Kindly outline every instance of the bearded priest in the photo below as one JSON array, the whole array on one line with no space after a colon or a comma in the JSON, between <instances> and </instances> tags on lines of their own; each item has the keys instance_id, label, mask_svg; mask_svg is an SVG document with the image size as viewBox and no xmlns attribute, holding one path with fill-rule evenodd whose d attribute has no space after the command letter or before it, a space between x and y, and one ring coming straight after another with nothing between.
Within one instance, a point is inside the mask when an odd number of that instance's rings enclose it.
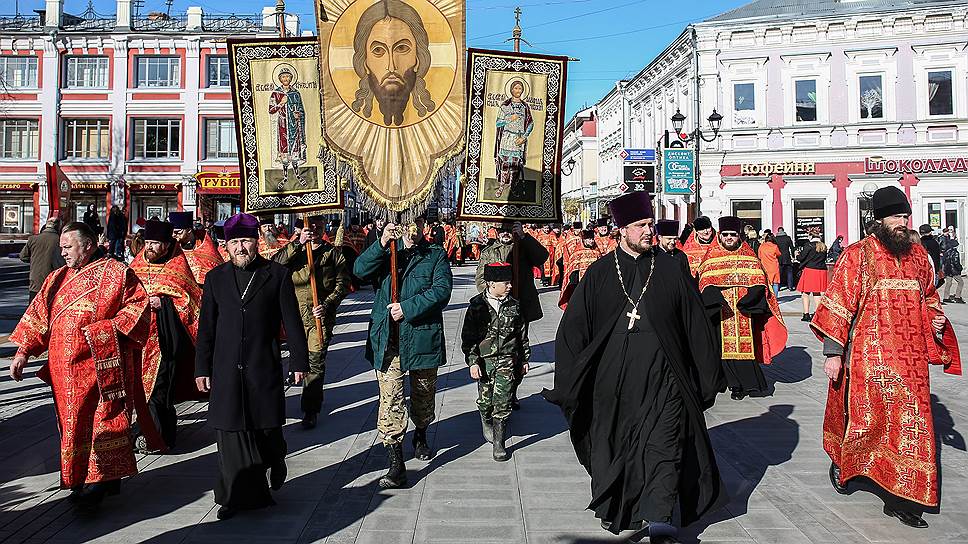
<instances>
[{"instance_id":1,"label":"bearded priest","mask_svg":"<svg viewBox=\"0 0 968 544\"><path fill-rule=\"evenodd\" d=\"M589 505L606 530L616 534L624 530L648 528L652 543L677 543L677 529L671 525L674 508L678 502L683 527L728 501L707 432L703 413L725 387L715 336L696 289L678 261L652 246L654 213L648 193L634 192L611 201L610 210L621 235L619 248L592 264L573 293L557 333L554 390L542 392L546 399L563 409L577 457L590 475L592 499Z\"/></svg>"}]
</instances>

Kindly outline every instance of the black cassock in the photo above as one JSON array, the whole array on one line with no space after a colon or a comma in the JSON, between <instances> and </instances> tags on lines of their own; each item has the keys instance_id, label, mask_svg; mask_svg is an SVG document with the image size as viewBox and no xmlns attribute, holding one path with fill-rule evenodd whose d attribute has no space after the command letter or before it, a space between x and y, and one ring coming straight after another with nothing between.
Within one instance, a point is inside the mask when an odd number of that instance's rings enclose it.
<instances>
[{"instance_id":1,"label":"black cassock","mask_svg":"<svg viewBox=\"0 0 968 544\"><path fill-rule=\"evenodd\" d=\"M617 533L638 521L669 523L678 499L683 526L728 502L706 429L703 411L711 407L717 394L726 389L715 335L695 286L676 258L658 250L635 258L620 249L601 258L590 267L576 289L561 322L556 339L555 390L543 392L546 399L560 406L566 417L577 456L592 478L592 498L589 507ZM629 328L631 305L623 293L615 267L616 254L631 298L636 301L648 276L652 258L656 260L648 290L637 309L641 317Z\"/></svg>"}]
</instances>

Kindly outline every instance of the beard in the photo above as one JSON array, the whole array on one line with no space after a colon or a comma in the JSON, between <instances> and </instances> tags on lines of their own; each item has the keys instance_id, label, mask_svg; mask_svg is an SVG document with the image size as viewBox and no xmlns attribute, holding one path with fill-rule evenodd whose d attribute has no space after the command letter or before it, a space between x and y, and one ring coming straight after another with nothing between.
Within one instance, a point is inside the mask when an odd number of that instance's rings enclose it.
<instances>
[{"instance_id":1,"label":"beard","mask_svg":"<svg viewBox=\"0 0 968 544\"><path fill-rule=\"evenodd\" d=\"M273 233L269 232L265 232L261 234L263 241L270 247L275 247L278 243L278 239Z\"/></svg>"},{"instance_id":2,"label":"beard","mask_svg":"<svg viewBox=\"0 0 968 544\"><path fill-rule=\"evenodd\" d=\"M148 262L154 264L161 264L164 260L168 253L167 248L159 252L146 248L144 251L145 257Z\"/></svg>"},{"instance_id":3,"label":"beard","mask_svg":"<svg viewBox=\"0 0 968 544\"><path fill-rule=\"evenodd\" d=\"M234 266L238 268L245 268L249 265L256 259L257 253L253 252L254 253L242 254L235 254L230 256L231 261Z\"/></svg>"},{"instance_id":4,"label":"beard","mask_svg":"<svg viewBox=\"0 0 968 544\"><path fill-rule=\"evenodd\" d=\"M723 248L729 251L733 251L738 250L742 243L742 241L740 238L732 238L733 242L727 243L722 237L718 240Z\"/></svg>"},{"instance_id":5,"label":"beard","mask_svg":"<svg viewBox=\"0 0 968 544\"><path fill-rule=\"evenodd\" d=\"M878 223L874 228L873 233L889 253L896 257L900 257L908 255L911 251L913 246L913 242L905 226L902 226L892 231L882 223Z\"/></svg>"},{"instance_id":6,"label":"beard","mask_svg":"<svg viewBox=\"0 0 968 544\"><path fill-rule=\"evenodd\" d=\"M626 243L631 250L637 253L642 254L650 251L653 246L651 237L644 237L638 240L635 240L630 237L626 237Z\"/></svg>"},{"instance_id":7,"label":"beard","mask_svg":"<svg viewBox=\"0 0 968 544\"><path fill-rule=\"evenodd\" d=\"M382 82L378 82L372 73L368 74L369 86L377 100L386 125L402 125L404 121L404 112L410 99L412 91L416 82L416 71L412 68L406 71L401 78L396 72L385 75ZM403 80L402 87L400 83L395 82L385 86L384 83L389 75L394 75Z\"/></svg>"}]
</instances>

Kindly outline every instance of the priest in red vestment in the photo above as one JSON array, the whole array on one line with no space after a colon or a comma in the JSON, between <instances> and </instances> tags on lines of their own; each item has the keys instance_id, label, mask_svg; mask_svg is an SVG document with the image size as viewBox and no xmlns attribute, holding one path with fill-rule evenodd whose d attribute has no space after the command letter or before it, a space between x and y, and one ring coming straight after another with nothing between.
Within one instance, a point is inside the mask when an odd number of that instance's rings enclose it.
<instances>
[{"instance_id":1,"label":"priest in red vestment","mask_svg":"<svg viewBox=\"0 0 968 544\"><path fill-rule=\"evenodd\" d=\"M541 273L540 277L543 286L549 286L553 275L553 270L557 257L555 252L559 237L552 229L551 225L545 224L535 237L538 241L548 252L549 256L540 269Z\"/></svg>"},{"instance_id":2,"label":"priest in red vestment","mask_svg":"<svg viewBox=\"0 0 968 544\"><path fill-rule=\"evenodd\" d=\"M565 309L572 294L588 268L602 256L597 243L595 230L583 230L581 236L582 246L571 254L563 276L563 282L558 304L560 308Z\"/></svg>"},{"instance_id":3,"label":"priest in red vestment","mask_svg":"<svg viewBox=\"0 0 968 544\"><path fill-rule=\"evenodd\" d=\"M285 244L279 237L275 228L273 216L264 216L259 218L260 227L259 225L260 234L258 242L258 250L260 255L269 261Z\"/></svg>"},{"instance_id":4,"label":"priest in red vestment","mask_svg":"<svg viewBox=\"0 0 968 544\"><path fill-rule=\"evenodd\" d=\"M699 269L699 288L704 300L708 300L719 291L723 300L719 318L723 364L732 399L741 400L751 392L763 392L768 387L760 363L769 365L775 356L784 350L787 339L787 330L783 321L776 297L758 258L749 246L740 237L742 222L737 216L720 217L718 243L712 244Z\"/></svg>"},{"instance_id":5,"label":"priest in red vestment","mask_svg":"<svg viewBox=\"0 0 968 544\"><path fill-rule=\"evenodd\" d=\"M51 385L60 438L60 486L74 490L71 497L81 508L94 508L109 494L116 494L120 488L120 479L137 473L131 430L131 417L135 399L139 396L141 379L133 356L144 344L148 330L148 296L133 272L123 264L111 258L92 259L96 249L96 235L85 223L71 223L64 228L60 237L60 248L67 265L49 275L9 339L18 346L10 371L13 379L20 382L29 357L37 357L47 350L49 359L38 371L38 378Z\"/></svg>"},{"instance_id":6,"label":"priest in red vestment","mask_svg":"<svg viewBox=\"0 0 968 544\"><path fill-rule=\"evenodd\" d=\"M195 279L199 286L203 285L206 274L212 269L224 262L223 258L216 246L204 231L197 233L194 229L192 212L171 212L168 217L173 229L172 236L180 246Z\"/></svg>"},{"instance_id":7,"label":"priest in red vestment","mask_svg":"<svg viewBox=\"0 0 968 544\"><path fill-rule=\"evenodd\" d=\"M912 527L928 527L920 513L939 504L939 480L929 383L929 363L943 365L945 373L961 375L959 347L951 324L945 319L935 287L929 255L922 246L911 242L907 229L911 208L904 193L894 186L875 191L872 201L876 223L872 234L846 248L838 260L831 282L812 317L811 328L824 343L825 372L830 380L823 429L823 446L833 462L829 474L836 491L846 494L848 481L860 475L873 481L891 495L885 499L884 513Z\"/></svg>"},{"instance_id":8,"label":"priest in red vestment","mask_svg":"<svg viewBox=\"0 0 968 544\"><path fill-rule=\"evenodd\" d=\"M570 230L565 232L559 240L559 244L556 249L557 261L556 273L553 277L553 284L556 285L563 282L563 277L564 271L568 266L568 262L572 252L581 247L581 236L582 226L581 222L574 222Z\"/></svg>"},{"instance_id":9,"label":"priest in red vestment","mask_svg":"<svg viewBox=\"0 0 968 544\"><path fill-rule=\"evenodd\" d=\"M618 247L618 239L614 236L610 226L610 217L605 216L598 219L596 224L595 241L601 255L605 255Z\"/></svg>"},{"instance_id":10,"label":"priest in red vestment","mask_svg":"<svg viewBox=\"0 0 968 544\"><path fill-rule=\"evenodd\" d=\"M201 288L197 283L179 244L172 237L172 225L167 222L149 220L144 229L145 247L130 265L149 295L150 318L150 332L141 357L144 393L147 404L146 417L142 417L143 411L139 410L139 426L141 434L138 440L138 449L144 451L164 451L175 446L177 423L175 402L198 398L194 382L194 363L199 311L201 300Z\"/></svg>"},{"instance_id":11,"label":"priest in red vestment","mask_svg":"<svg viewBox=\"0 0 968 544\"><path fill-rule=\"evenodd\" d=\"M711 221L707 216L699 216L693 223L693 230L689 237L683 245L682 250L688 258L690 271L694 277L698 277L699 273L699 268L711 248L717 245L716 231L713 229Z\"/></svg>"}]
</instances>

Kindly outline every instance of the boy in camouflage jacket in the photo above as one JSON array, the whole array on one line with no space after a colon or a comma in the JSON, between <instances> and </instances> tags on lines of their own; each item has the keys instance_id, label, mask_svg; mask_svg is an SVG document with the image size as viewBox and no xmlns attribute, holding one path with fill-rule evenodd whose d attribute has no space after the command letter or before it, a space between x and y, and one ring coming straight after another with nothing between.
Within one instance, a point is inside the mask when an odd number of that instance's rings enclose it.
<instances>
[{"instance_id":1,"label":"boy in camouflage jacket","mask_svg":"<svg viewBox=\"0 0 968 544\"><path fill-rule=\"evenodd\" d=\"M527 374L530 348L525 330L526 325L518 301L510 296L512 275L511 265L503 262L486 265L483 274L487 289L470 300L462 331L462 350L465 354L472 378L478 382L479 396L477 402L481 416L484 438L493 444L493 458L498 461L505 461L510 457L505 447L507 422L511 412L511 401L516 367Z\"/></svg>"}]
</instances>

